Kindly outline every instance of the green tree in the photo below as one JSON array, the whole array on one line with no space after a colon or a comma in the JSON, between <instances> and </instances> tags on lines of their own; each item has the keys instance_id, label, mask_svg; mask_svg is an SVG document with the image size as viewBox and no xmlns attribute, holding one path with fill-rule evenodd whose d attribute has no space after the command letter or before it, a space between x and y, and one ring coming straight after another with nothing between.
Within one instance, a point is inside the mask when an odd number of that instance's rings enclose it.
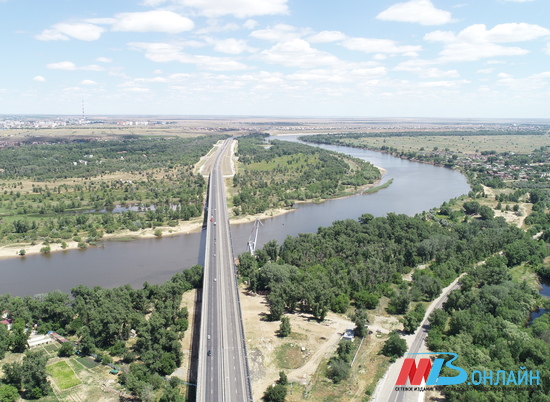
<instances>
[{"instance_id":1,"label":"green tree","mask_svg":"<svg viewBox=\"0 0 550 402\"><path fill-rule=\"evenodd\" d=\"M276 384L268 387L263 396L262 399L265 402L284 402L287 394L287 389L285 385L280 384Z\"/></svg>"},{"instance_id":2,"label":"green tree","mask_svg":"<svg viewBox=\"0 0 550 402\"><path fill-rule=\"evenodd\" d=\"M338 358L339 358L347 363L350 363L352 359L353 351L353 343L347 340L341 340L338 346L337 351Z\"/></svg>"},{"instance_id":3,"label":"green tree","mask_svg":"<svg viewBox=\"0 0 550 402\"><path fill-rule=\"evenodd\" d=\"M388 339L385 343L381 351L385 355L389 357L393 361L403 356L407 350L407 345L405 340L401 338L397 332L393 331L390 335Z\"/></svg>"},{"instance_id":4,"label":"green tree","mask_svg":"<svg viewBox=\"0 0 550 402\"><path fill-rule=\"evenodd\" d=\"M16 318L12 326L11 331L11 343L13 352L20 353L24 352L27 347L27 341L29 336L29 332L24 330L26 329L25 322L20 318Z\"/></svg>"},{"instance_id":5,"label":"green tree","mask_svg":"<svg viewBox=\"0 0 550 402\"><path fill-rule=\"evenodd\" d=\"M11 385L5 384L7 385L0 385L0 402L14 402L18 400L20 396L17 388Z\"/></svg>"},{"instance_id":6,"label":"green tree","mask_svg":"<svg viewBox=\"0 0 550 402\"><path fill-rule=\"evenodd\" d=\"M63 357L69 357L73 355L74 353L74 347L71 342L64 342L61 346L58 351L58 356Z\"/></svg>"},{"instance_id":7,"label":"green tree","mask_svg":"<svg viewBox=\"0 0 550 402\"><path fill-rule=\"evenodd\" d=\"M25 356L22 363L23 374L22 385L26 392L26 393L30 393L34 400L50 394L51 388L47 378L46 369L46 365L48 358L44 351L34 352L28 351Z\"/></svg>"},{"instance_id":8,"label":"green tree","mask_svg":"<svg viewBox=\"0 0 550 402\"><path fill-rule=\"evenodd\" d=\"M342 314L346 313L347 309L349 308L350 302L349 296L346 294L342 293L337 296L333 298L331 305L331 310L337 313L341 313Z\"/></svg>"},{"instance_id":9,"label":"green tree","mask_svg":"<svg viewBox=\"0 0 550 402\"><path fill-rule=\"evenodd\" d=\"M489 220L494 219L495 214L493 209L487 206L483 205L484 206L480 206L478 212L479 213L482 220Z\"/></svg>"},{"instance_id":10,"label":"green tree","mask_svg":"<svg viewBox=\"0 0 550 402\"><path fill-rule=\"evenodd\" d=\"M6 325L2 324L0 324L0 360L4 359L5 354L8 350L10 346L9 332L8 331Z\"/></svg>"},{"instance_id":11,"label":"green tree","mask_svg":"<svg viewBox=\"0 0 550 402\"><path fill-rule=\"evenodd\" d=\"M441 330L442 331L444 330L449 316L444 310L440 309L436 309L430 314L429 319L430 327L433 328L437 328Z\"/></svg>"},{"instance_id":12,"label":"green tree","mask_svg":"<svg viewBox=\"0 0 550 402\"><path fill-rule=\"evenodd\" d=\"M477 214L479 210L480 206L480 205L478 202L474 201L468 201L463 204L464 212L469 215Z\"/></svg>"},{"instance_id":13,"label":"green tree","mask_svg":"<svg viewBox=\"0 0 550 402\"><path fill-rule=\"evenodd\" d=\"M356 310L354 316L352 317L355 324L355 328L354 332L355 336L362 338L366 336L368 331L367 325L369 321L367 312L365 310L359 309L360 310Z\"/></svg>"},{"instance_id":14,"label":"green tree","mask_svg":"<svg viewBox=\"0 0 550 402\"><path fill-rule=\"evenodd\" d=\"M281 316L281 322L278 333L280 337L286 337L290 335L291 331L291 326L290 321L288 317L283 316L282 318Z\"/></svg>"},{"instance_id":15,"label":"green tree","mask_svg":"<svg viewBox=\"0 0 550 402\"><path fill-rule=\"evenodd\" d=\"M280 384L285 386L288 385L288 378L285 372L284 371L280 371L279 374L279 379L277 382Z\"/></svg>"},{"instance_id":16,"label":"green tree","mask_svg":"<svg viewBox=\"0 0 550 402\"><path fill-rule=\"evenodd\" d=\"M339 383L344 380L348 378L350 373L350 368L349 363L345 361L340 358L331 358L327 372L327 377L331 379L335 383Z\"/></svg>"},{"instance_id":17,"label":"green tree","mask_svg":"<svg viewBox=\"0 0 550 402\"><path fill-rule=\"evenodd\" d=\"M356 292L354 298L356 307L363 309L372 309L376 308L379 302L378 296L365 290L360 292Z\"/></svg>"}]
</instances>

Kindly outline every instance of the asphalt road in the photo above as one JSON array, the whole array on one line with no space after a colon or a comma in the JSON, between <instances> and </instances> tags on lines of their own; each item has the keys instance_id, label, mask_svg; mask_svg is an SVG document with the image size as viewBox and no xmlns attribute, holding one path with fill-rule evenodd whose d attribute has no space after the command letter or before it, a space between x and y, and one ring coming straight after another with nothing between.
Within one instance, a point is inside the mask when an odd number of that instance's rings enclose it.
<instances>
[{"instance_id":1,"label":"asphalt road","mask_svg":"<svg viewBox=\"0 0 550 402\"><path fill-rule=\"evenodd\" d=\"M224 182L221 167L225 159L230 157L230 145L232 140L227 140L218 151L210 177L207 211L208 215L207 226L205 263L198 372L197 401L215 402L226 401L244 402L252 399L242 319L228 216Z\"/></svg>"},{"instance_id":2,"label":"asphalt road","mask_svg":"<svg viewBox=\"0 0 550 402\"><path fill-rule=\"evenodd\" d=\"M433 310L442 308L443 304L447 299L450 292L460 286L459 282L460 276L451 285L444 289L441 295L437 301L426 313L425 317L416 333L411 345L404 357L399 359L391 365L385 378L381 389L373 399L377 402L418 402L424 400L424 392L414 391L395 391L395 384L401 368L404 358L411 357L409 353L424 353L429 351L425 345L425 341L429 330L429 323L428 316Z\"/></svg>"}]
</instances>

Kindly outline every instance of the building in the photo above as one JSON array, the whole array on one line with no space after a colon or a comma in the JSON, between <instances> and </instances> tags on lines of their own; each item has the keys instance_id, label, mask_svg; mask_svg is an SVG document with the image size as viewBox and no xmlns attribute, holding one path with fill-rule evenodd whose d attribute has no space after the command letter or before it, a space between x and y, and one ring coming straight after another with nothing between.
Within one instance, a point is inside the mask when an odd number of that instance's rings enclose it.
<instances>
[{"instance_id":1,"label":"building","mask_svg":"<svg viewBox=\"0 0 550 402\"><path fill-rule=\"evenodd\" d=\"M354 340L354 329L347 329L343 335L342 338L343 340L347 340L353 342Z\"/></svg>"}]
</instances>

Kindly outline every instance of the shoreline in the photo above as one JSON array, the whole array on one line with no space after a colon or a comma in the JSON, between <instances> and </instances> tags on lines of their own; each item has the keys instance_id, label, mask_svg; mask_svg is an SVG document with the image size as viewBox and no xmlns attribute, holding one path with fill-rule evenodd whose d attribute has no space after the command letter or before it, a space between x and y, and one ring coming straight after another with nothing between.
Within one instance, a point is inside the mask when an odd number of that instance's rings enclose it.
<instances>
[{"instance_id":1,"label":"shoreline","mask_svg":"<svg viewBox=\"0 0 550 402\"><path fill-rule=\"evenodd\" d=\"M87 245L86 248L93 247L101 247L104 242L111 241L131 241L145 239L158 238L154 234L155 230L161 229L163 232L161 237L176 236L199 232L202 230L203 222L203 217L187 221L181 222L177 225L173 227L167 226L149 228L134 232L127 230L110 234L105 234L96 246ZM10 244L0 246L0 261L7 259L20 258L41 254L40 249L45 246L42 243L33 245L20 243ZM262 220L277 217L295 211L297 208L277 208L275 209L270 209L259 214L240 216L230 216L230 224L243 224L252 222L258 219ZM321 200L319 203L331 200L337 200L363 193L368 189L376 187L381 181L383 177L387 172L384 168L377 167L382 175L381 179L375 181L374 183L359 187L357 190L341 196ZM65 240L67 246L65 249L61 248L61 243L50 243L50 255L73 250L86 250L78 248L78 242L72 240ZM304 201L298 201L294 204L299 204L314 203L313 199ZM19 255L19 250L25 250L25 255Z\"/></svg>"}]
</instances>

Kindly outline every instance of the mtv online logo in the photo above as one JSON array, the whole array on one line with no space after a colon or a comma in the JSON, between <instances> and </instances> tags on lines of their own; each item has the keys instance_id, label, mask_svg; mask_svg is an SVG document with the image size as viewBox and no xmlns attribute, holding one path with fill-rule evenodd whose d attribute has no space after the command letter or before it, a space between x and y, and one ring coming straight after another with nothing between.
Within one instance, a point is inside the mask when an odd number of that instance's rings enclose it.
<instances>
[{"instance_id":1,"label":"mtv online logo","mask_svg":"<svg viewBox=\"0 0 550 402\"><path fill-rule=\"evenodd\" d=\"M458 353L442 352L439 353L411 353L411 355L450 355L454 357L446 361L444 358L437 358L432 361L430 358L420 358L417 365L416 358L406 358L401 369L396 385L406 385L407 379L411 385L420 385L423 379L426 385L455 385L463 383L468 379L468 373L463 369L452 364L458 357ZM443 366L458 372L457 376L449 377L444 377L440 375Z\"/></svg>"}]
</instances>

